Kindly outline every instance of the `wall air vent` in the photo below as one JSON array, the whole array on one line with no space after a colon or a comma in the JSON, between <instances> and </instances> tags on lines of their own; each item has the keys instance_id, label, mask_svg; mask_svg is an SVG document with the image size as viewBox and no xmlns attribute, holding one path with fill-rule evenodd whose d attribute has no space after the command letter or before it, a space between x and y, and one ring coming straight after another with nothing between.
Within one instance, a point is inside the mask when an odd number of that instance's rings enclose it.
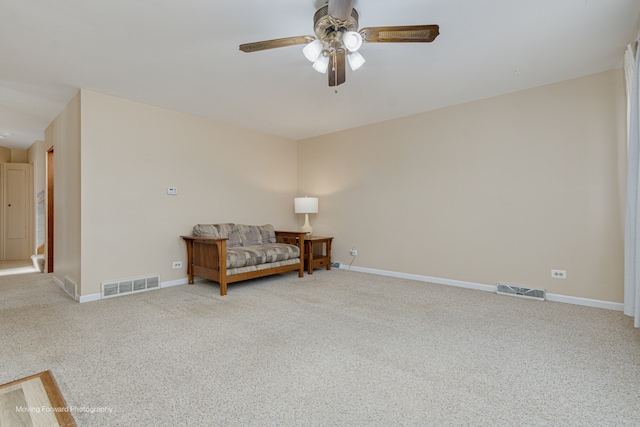
<instances>
[{"instance_id":1,"label":"wall air vent","mask_svg":"<svg viewBox=\"0 0 640 427\"><path fill-rule=\"evenodd\" d=\"M107 298L151 290L156 289L160 289L160 277L158 275L119 281L102 282L102 298Z\"/></svg>"},{"instance_id":2,"label":"wall air vent","mask_svg":"<svg viewBox=\"0 0 640 427\"><path fill-rule=\"evenodd\" d=\"M540 300L544 301L546 298L545 289L537 289L508 284L497 284L497 293L503 295L515 296L525 298Z\"/></svg>"},{"instance_id":3,"label":"wall air vent","mask_svg":"<svg viewBox=\"0 0 640 427\"><path fill-rule=\"evenodd\" d=\"M67 276L64 276L61 288L69 295L75 300L77 300L77 284Z\"/></svg>"}]
</instances>

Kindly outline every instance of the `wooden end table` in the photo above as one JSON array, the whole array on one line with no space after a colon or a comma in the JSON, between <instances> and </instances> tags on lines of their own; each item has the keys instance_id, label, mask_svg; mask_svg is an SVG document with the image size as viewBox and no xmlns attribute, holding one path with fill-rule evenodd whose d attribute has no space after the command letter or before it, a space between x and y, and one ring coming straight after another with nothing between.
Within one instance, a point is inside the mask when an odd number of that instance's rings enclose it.
<instances>
[{"instance_id":1,"label":"wooden end table","mask_svg":"<svg viewBox=\"0 0 640 427\"><path fill-rule=\"evenodd\" d=\"M331 245L333 237L313 236L305 238L305 267L307 270L308 274L313 274L313 269L316 268L326 267L327 271L331 269Z\"/></svg>"}]
</instances>

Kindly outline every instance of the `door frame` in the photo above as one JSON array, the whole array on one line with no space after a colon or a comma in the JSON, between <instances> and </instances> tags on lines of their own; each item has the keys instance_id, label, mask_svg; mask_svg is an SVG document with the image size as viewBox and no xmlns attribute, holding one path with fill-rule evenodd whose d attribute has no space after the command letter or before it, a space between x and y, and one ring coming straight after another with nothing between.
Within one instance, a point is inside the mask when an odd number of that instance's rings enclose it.
<instances>
[{"instance_id":1,"label":"door frame","mask_svg":"<svg viewBox=\"0 0 640 427\"><path fill-rule=\"evenodd\" d=\"M47 152L47 159L46 163L47 171L46 175L47 179L47 196L46 201L47 219L46 223L47 227L46 244L47 251L46 262L46 269L47 273L52 273L54 270L54 149L52 146Z\"/></svg>"}]
</instances>

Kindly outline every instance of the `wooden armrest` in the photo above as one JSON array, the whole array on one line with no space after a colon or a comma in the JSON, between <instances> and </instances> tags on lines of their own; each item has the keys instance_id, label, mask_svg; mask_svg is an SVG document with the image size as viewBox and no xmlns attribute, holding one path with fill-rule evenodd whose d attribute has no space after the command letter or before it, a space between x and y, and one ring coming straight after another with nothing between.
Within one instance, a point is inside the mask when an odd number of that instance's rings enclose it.
<instances>
[{"instance_id":1,"label":"wooden armrest","mask_svg":"<svg viewBox=\"0 0 640 427\"><path fill-rule=\"evenodd\" d=\"M300 253L301 270L300 277L302 277L304 253L305 245L304 240L307 233L298 231L297 232L289 231L275 231L277 241L281 243L294 244L292 245L298 246Z\"/></svg>"},{"instance_id":2,"label":"wooden armrest","mask_svg":"<svg viewBox=\"0 0 640 427\"><path fill-rule=\"evenodd\" d=\"M219 237L221 238L219 238L207 236L195 236L191 235L189 236L179 236L182 238L187 241L198 241L204 243L214 243L219 241L228 240L228 238Z\"/></svg>"},{"instance_id":3,"label":"wooden armrest","mask_svg":"<svg viewBox=\"0 0 640 427\"><path fill-rule=\"evenodd\" d=\"M295 231L297 232L291 231L275 231L277 237L279 235L285 236L298 237L304 239L304 238L306 235L306 233L305 232Z\"/></svg>"},{"instance_id":4,"label":"wooden armrest","mask_svg":"<svg viewBox=\"0 0 640 427\"><path fill-rule=\"evenodd\" d=\"M191 236L180 236L186 242L188 263L187 264L188 284L194 284L194 269L207 271L212 275L204 277L219 281L221 288L221 295L226 295L226 247L228 238L220 238L189 235Z\"/></svg>"},{"instance_id":5,"label":"wooden armrest","mask_svg":"<svg viewBox=\"0 0 640 427\"><path fill-rule=\"evenodd\" d=\"M275 231L277 241L281 243L286 243L293 244L298 246L302 249L304 246L304 241L306 234L305 232L278 231Z\"/></svg>"}]
</instances>

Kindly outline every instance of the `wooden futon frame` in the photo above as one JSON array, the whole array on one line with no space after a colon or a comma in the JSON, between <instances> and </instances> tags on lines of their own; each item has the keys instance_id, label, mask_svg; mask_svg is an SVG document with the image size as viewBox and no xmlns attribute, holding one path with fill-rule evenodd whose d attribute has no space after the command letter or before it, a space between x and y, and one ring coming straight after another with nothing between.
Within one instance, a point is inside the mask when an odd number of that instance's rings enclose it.
<instances>
[{"instance_id":1,"label":"wooden futon frame","mask_svg":"<svg viewBox=\"0 0 640 427\"><path fill-rule=\"evenodd\" d=\"M220 295L224 296L227 292L227 284L250 279L291 271L298 270L298 277L304 277L304 244L305 232L299 232L275 231L277 243L284 243L298 246L300 253L299 263L227 275L227 238L223 238L192 236L180 236L186 241L188 262L187 271L189 284L194 284L194 275L220 283Z\"/></svg>"}]
</instances>

